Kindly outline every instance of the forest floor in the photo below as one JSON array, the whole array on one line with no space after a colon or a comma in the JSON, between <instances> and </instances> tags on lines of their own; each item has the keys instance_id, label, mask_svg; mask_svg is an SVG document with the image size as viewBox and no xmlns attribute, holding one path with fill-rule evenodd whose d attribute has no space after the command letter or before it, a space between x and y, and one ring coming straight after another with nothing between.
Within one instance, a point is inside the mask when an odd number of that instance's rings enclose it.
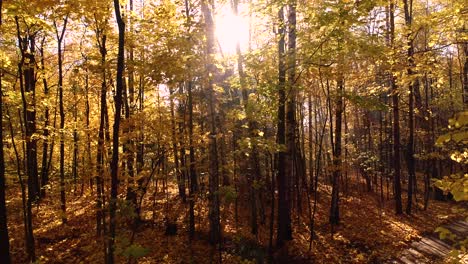
<instances>
[{"instance_id":1,"label":"forest floor","mask_svg":"<svg viewBox=\"0 0 468 264\"><path fill-rule=\"evenodd\" d=\"M332 234L328 219L331 189L326 185L319 185L317 209L315 219L315 234L311 249L309 250L310 229L309 208L305 196L301 214L295 213L293 219L293 240L280 252L276 252L274 256L277 263L380 263L395 259L412 243L433 232L438 227L447 223L466 218L466 205L430 200L428 210L422 210L419 203L412 215L395 215L393 201L385 199L382 205L379 194L364 191L364 186L360 183L350 185L348 194L343 193L340 202L341 224L337 226ZM146 254L138 259L138 263L217 263L221 258L223 263L250 263L261 262L268 257L270 206L264 207L265 217L261 222L259 234L256 238L249 233L248 210L245 206L247 197L239 197L238 212L238 225L235 220L235 203L221 205L221 215L224 240L220 251L215 249L207 242L208 222L207 218L208 210L207 203L198 198L196 205L196 238L190 242L187 235L188 203L184 204L177 195L177 189L169 183L168 193L164 193L160 184L157 192L144 198L142 213L143 223L136 231L133 243L137 251ZM87 189L67 197L67 224L62 226L58 185L53 183L47 197L33 207L36 254L41 263L103 263L104 249L103 238L96 237L95 224L96 220L94 206L95 196ZM7 185L7 196L8 222L13 263L26 263L21 193L19 185L12 182ZM126 248L130 245L132 234L125 208L121 207L118 217L118 225L116 244L117 263L127 263ZM177 234L173 236L165 236L165 217L176 222L178 227ZM428 259L429 262L439 263L444 260Z\"/></svg>"}]
</instances>

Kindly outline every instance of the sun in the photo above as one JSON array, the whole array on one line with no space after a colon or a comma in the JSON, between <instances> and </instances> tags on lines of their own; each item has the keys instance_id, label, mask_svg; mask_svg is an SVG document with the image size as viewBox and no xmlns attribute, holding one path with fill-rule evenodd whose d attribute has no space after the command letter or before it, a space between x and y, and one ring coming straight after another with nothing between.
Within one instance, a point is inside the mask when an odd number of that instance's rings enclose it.
<instances>
[{"instance_id":1,"label":"sun","mask_svg":"<svg viewBox=\"0 0 468 264\"><path fill-rule=\"evenodd\" d=\"M236 54L236 45L239 41L242 51L247 47L249 39L249 22L247 17L241 15L235 16L228 4L219 9L215 17L216 28L215 33L220 45L223 54L230 55Z\"/></svg>"}]
</instances>

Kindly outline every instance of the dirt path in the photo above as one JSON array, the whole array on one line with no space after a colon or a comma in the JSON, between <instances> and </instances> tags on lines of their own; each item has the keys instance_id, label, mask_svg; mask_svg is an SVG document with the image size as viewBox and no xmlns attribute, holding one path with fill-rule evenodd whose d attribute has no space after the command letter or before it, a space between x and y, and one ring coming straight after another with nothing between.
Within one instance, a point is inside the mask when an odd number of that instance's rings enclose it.
<instances>
[{"instance_id":1,"label":"dirt path","mask_svg":"<svg viewBox=\"0 0 468 264\"><path fill-rule=\"evenodd\" d=\"M391 263L405 264L428 263L438 263L445 259L452 249L450 241L446 240L441 240L438 233L434 233L424 236L421 240L412 242L409 248L405 250L400 254L399 258L390 262ZM461 220L444 225L443 227L449 230L454 234L457 235L457 238L462 240L468 236L468 222Z\"/></svg>"}]
</instances>

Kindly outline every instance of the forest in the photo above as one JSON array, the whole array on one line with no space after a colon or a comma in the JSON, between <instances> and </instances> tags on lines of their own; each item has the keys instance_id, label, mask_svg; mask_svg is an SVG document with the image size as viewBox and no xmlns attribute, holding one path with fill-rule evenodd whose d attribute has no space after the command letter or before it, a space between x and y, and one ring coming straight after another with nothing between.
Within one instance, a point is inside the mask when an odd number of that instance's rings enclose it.
<instances>
[{"instance_id":1,"label":"forest","mask_svg":"<svg viewBox=\"0 0 468 264\"><path fill-rule=\"evenodd\" d=\"M468 6L465 0L35 0L0 0L0 263L347 263L468 263Z\"/></svg>"}]
</instances>

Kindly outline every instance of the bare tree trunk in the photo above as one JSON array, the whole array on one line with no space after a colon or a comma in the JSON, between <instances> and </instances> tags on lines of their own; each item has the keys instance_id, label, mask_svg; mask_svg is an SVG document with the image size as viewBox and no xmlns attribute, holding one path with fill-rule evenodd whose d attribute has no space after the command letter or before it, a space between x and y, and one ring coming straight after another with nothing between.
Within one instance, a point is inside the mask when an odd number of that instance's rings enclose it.
<instances>
[{"instance_id":1,"label":"bare tree trunk","mask_svg":"<svg viewBox=\"0 0 468 264\"><path fill-rule=\"evenodd\" d=\"M460 43L464 56L465 60L463 63L461 74L462 74L463 88L463 106L465 110L468 109L468 41L465 40L461 45ZM466 27L466 22L464 25L464 31L461 32L466 32L467 28ZM460 50L459 53L461 53Z\"/></svg>"},{"instance_id":2,"label":"bare tree trunk","mask_svg":"<svg viewBox=\"0 0 468 264\"><path fill-rule=\"evenodd\" d=\"M5 181L5 165L3 147L3 122L0 122L0 263L11 264L10 253L9 235L8 233L7 218L6 201L5 190L6 186ZM3 118L3 92L2 81L3 71L4 70L0 69L0 118ZM2 0L0 0L0 30L3 29L2 22Z\"/></svg>"},{"instance_id":3,"label":"bare tree trunk","mask_svg":"<svg viewBox=\"0 0 468 264\"><path fill-rule=\"evenodd\" d=\"M309 192L313 190L314 182L314 162L313 141L313 137L312 120L313 122L312 115L312 96L310 91L308 94L308 152L309 182L309 186L310 190L308 190Z\"/></svg>"},{"instance_id":4,"label":"bare tree trunk","mask_svg":"<svg viewBox=\"0 0 468 264\"><path fill-rule=\"evenodd\" d=\"M285 89L286 83L286 68L285 61L286 57L285 50L285 44L284 7L280 7L278 14L278 20L279 24L278 31L279 36L278 49L279 60L278 71L278 92L279 96L278 101L278 117L277 140L277 144L281 147L277 154L277 174L278 196L278 207L277 238L276 243L278 247L282 247L286 240L292 239L291 216L291 212L289 196L289 188L290 190L288 175L286 174L287 158L287 154L283 149L286 143L286 126L285 122L286 118L285 108L286 100L286 93Z\"/></svg>"},{"instance_id":5,"label":"bare tree trunk","mask_svg":"<svg viewBox=\"0 0 468 264\"><path fill-rule=\"evenodd\" d=\"M49 128L48 128L50 120L49 113L49 108L46 104L44 114L43 143L42 159L41 172L41 186L40 195L43 199L46 195L46 190L45 186L47 185L49 180L48 177L48 158L47 160L48 155L49 141ZM41 70L45 73L45 62L44 47L45 37L43 37L40 48L41 62ZM44 92L44 96L48 99L49 93L49 89L45 75L44 73L42 79L43 80Z\"/></svg>"},{"instance_id":6,"label":"bare tree trunk","mask_svg":"<svg viewBox=\"0 0 468 264\"><path fill-rule=\"evenodd\" d=\"M336 225L340 223L339 208L339 193L341 170L342 170L341 165L342 166L341 144L342 130L341 132L342 124L343 105L344 85L344 81L342 76L340 76L337 82L338 94L336 103L335 124L335 142L333 160L333 167L334 167L332 179L332 195L330 212L330 216L329 220L332 225Z\"/></svg>"},{"instance_id":7,"label":"bare tree trunk","mask_svg":"<svg viewBox=\"0 0 468 264\"><path fill-rule=\"evenodd\" d=\"M8 117L10 134L11 136L11 142L14 150L16 161L16 169L18 177L18 180L20 184L21 193L22 207L22 212L24 229L25 241L27 249L28 256L31 260L33 256L29 253L32 252L34 255L34 243L30 243L30 239L34 235L29 233L32 231L32 227L30 230L29 225L30 221L29 220L32 213L30 209L27 205L28 204L27 199L26 188L24 184L24 181L22 177L20 156L16 146L13 128L11 119L8 107L6 109L6 113ZM20 118L20 113L18 115Z\"/></svg>"},{"instance_id":8,"label":"bare tree trunk","mask_svg":"<svg viewBox=\"0 0 468 264\"><path fill-rule=\"evenodd\" d=\"M409 105L408 112L409 110L408 118L409 136L407 146L407 154L408 178L408 194L406 212L407 214L411 214L412 209L413 191L416 178L415 173L415 168L414 149L415 145L414 132L414 94L415 88L417 81L412 79L414 74L414 69L415 65L413 56L414 54L414 46L411 34L412 22L412 0L403 0L404 6L405 20L405 24L409 32L407 36L408 46L407 52L407 56L408 64L407 73L410 79L410 83L408 84L409 94Z\"/></svg>"},{"instance_id":9,"label":"bare tree trunk","mask_svg":"<svg viewBox=\"0 0 468 264\"><path fill-rule=\"evenodd\" d=\"M219 181L218 162L217 149L216 110L213 85L214 85L214 80L213 80L216 70L213 59L215 52L215 47L214 24L212 16L212 12L206 0L202 0L202 10L205 21L207 45L207 52L206 56L207 58L206 67L208 74L207 78L208 112L208 119L210 123L209 148L210 157L209 176L209 201L210 243L215 244L219 244L221 237L219 193L218 195Z\"/></svg>"},{"instance_id":10,"label":"bare tree trunk","mask_svg":"<svg viewBox=\"0 0 468 264\"><path fill-rule=\"evenodd\" d=\"M75 196L77 193L77 189L78 169L79 164L78 161L78 147L79 149L78 142L78 128L77 130L78 122L78 106L79 100L78 102L77 92L78 88L76 83L73 83L72 89L73 91L73 99L74 103L73 108L73 123L74 121L73 128L73 155L72 172L72 176L74 184L74 192Z\"/></svg>"},{"instance_id":11,"label":"bare tree trunk","mask_svg":"<svg viewBox=\"0 0 468 264\"><path fill-rule=\"evenodd\" d=\"M190 74L187 82L188 106L188 129L189 151L189 238L191 241L194 237L195 231L195 215L194 211L195 201L195 194L198 190L198 184L196 172L195 167L195 152L193 138L193 92L192 94L193 85ZM185 0L185 11L187 26L187 34L190 34L191 18L190 13L189 0ZM187 63L188 70L190 66Z\"/></svg>"},{"instance_id":12,"label":"bare tree trunk","mask_svg":"<svg viewBox=\"0 0 468 264\"><path fill-rule=\"evenodd\" d=\"M193 144L193 113L192 82L188 80L188 104L189 118L188 122L189 136L189 178L190 182L189 191L189 234L190 239L193 239L195 231L195 216L194 212L195 198L195 193L198 189L197 179L195 167L195 152Z\"/></svg>"},{"instance_id":13,"label":"bare tree trunk","mask_svg":"<svg viewBox=\"0 0 468 264\"><path fill-rule=\"evenodd\" d=\"M298 187L298 174L295 165L300 152L296 147L297 128L296 111L297 89L295 88L296 64L296 0L288 0L288 16L287 29L288 37L286 57L287 73L286 94L287 92L286 103L286 122L285 126L286 130L286 141L285 143L287 148L286 167L285 172L288 183L287 197L290 208L294 203L294 198L298 197L299 193L293 191L294 187ZM291 233L291 239L292 237L292 231Z\"/></svg>"},{"instance_id":14,"label":"bare tree trunk","mask_svg":"<svg viewBox=\"0 0 468 264\"><path fill-rule=\"evenodd\" d=\"M175 164L174 172L176 176L179 191L179 195L185 202L185 188L182 188L181 171L179 164L178 145L177 139L179 138L177 134L176 125L174 106L174 98L173 88L169 86L170 100L170 104L171 122L172 140L172 144L174 159L174 166Z\"/></svg>"},{"instance_id":15,"label":"bare tree trunk","mask_svg":"<svg viewBox=\"0 0 468 264\"><path fill-rule=\"evenodd\" d=\"M54 22L54 26L57 39L58 49L58 71L59 69L58 78L59 106L60 122L60 197L62 214L61 216L63 225L67 223L66 208L65 183L65 171L64 167L65 159L65 133L64 129L65 123L65 113L63 99L63 60L62 43L65 33L68 20L68 13L63 21L62 31L59 34L58 27L55 20Z\"/></svg>"},{"instance_id":16,"label":"bare tree trunk","mask_svg":"<svg viewBox=\"0 0 468 264\"><path fill-rule=\"evenodd\" d=\"M126 172L128 176L126 200L130 202L135 212L134 223L133 222L135 228L140 219L140 209L137 203L137 196L141 184L137 184L135 181L135 173L134 169L135 157L135 153L134 149L135 143L134 139L128 134L135 129L135 128L131 119L134 113L135 97L134 51L134 46L133 42L129 42L128 54L127 71L128 80L126 85L124 80L123 95L123 102L124 114L127 124L122 132L128 135L123 145L123 163L126 163ZM126 17L127 18L129 26L128 28L130 35L134 34L134 30L132 18L132 14ZM129 0L129 10L131 14L133 11L133 0ZM124 165L122 169L125 169Z\"/></svg>"},{"instance_id":17,"label":"bare tree trunk","mask_svg":"<svg viewBox=\"0 0 468 264\"><path fill-rule=\"evenodd\" d=\"M109 204L109 217L110 221L109 230L109 236L107 244L107 250L108 254L106 264L114 264L114 259L116 227L116 211L117 203L118 181L119 151L119 132L121 115L122 105L123 77L124 65L125 24L122 17L119 0L114 0L114 5L119 34L118 45L117 70L116 81L116 93L114 99L115 110L114 114L113 135L113 140L111 168L111 195Z\"/></svg>"},{"instance_id":18,"label":"bare tree trunk","mask_svg":"<svg viewBox=\"0 0 468 264\"><path fill-rule=\"evenodd\" d=\"M19 18L15 15L15 20L17 31L17 36L21 55L21 59L18 65L18 71L23 108L24 128L25 133L23 135L26 139L26 152L25 156L26 162L26 171L28 178L28 194L26 203L25 226L26 248L30 262L36 261L32 217L32 204L36 199L39 194L37 172L36 140L31 137L36 130L35 121L35 77L34 73L35 65L35 59L34 55L35 51L35 35L27 35L23 38L20 31ZM30 93L30 98L26 98L26 93ZM12 131L12 138L14 137Z\"/></svg>"},{"instance_id":19,"label":"bare tree trunk","mask_svg":"<svg viewBox=\"0 0 468 264\"><path fill-rule=\"evenodd\" d=\"M104 219L103 215L104 175L104 165L105 137L104 132L106 119L105 114L107 110L107 90L106 67L106 56L107 52L106 47L106 41L107 37L103 29L99 29L97 24L96 35L101 57L100 63L102 74L100 97L100 123L98 133L98 142L96 160L96 168L97 172L96 181L96 231L98 236L101 236L103 229L103 225Z\"/></svg>"},{"instance_id":20,"label":"bare tree trunk","mask_svg":"<svg viewBox=\"0 0 468 264\"><path fill-rule=\"evenodd\" d=\"M399 120L400 122L399 113L399 93L395 78L393 74L394 69L392 67L390 74L391 89L392 93L393 109L393 157L394 177L393 181L394 187L395 204L396 208L396 214L402 214L401 187L400 172L401 174L400 155L400 131ZM394 0L390 0L389 6L390 18L390 44L393 50L395 49L394 38L395 40L394 32L395 28L394 19L394 15L395 7Z\"/></svg>"},{"instance_id":21,"label":"bare tree trunk","mask_svg":"<svg viewBox=\"0 0 468 264\"><path fill-rule=\"evenodd\" d=\"M90 122L90 114L89 93L89 79L88 66L87 57L85 57L85 66L86 64L85 73L85 105L86 127L86 147L87 159L87 163L89 167L94 168L91 151L91 143ZM94 171L90 170L86 172L89 176L89 182L91 193L93 192L93 180L92 176L93 172Z\"/></svg>"}]
</instances>

